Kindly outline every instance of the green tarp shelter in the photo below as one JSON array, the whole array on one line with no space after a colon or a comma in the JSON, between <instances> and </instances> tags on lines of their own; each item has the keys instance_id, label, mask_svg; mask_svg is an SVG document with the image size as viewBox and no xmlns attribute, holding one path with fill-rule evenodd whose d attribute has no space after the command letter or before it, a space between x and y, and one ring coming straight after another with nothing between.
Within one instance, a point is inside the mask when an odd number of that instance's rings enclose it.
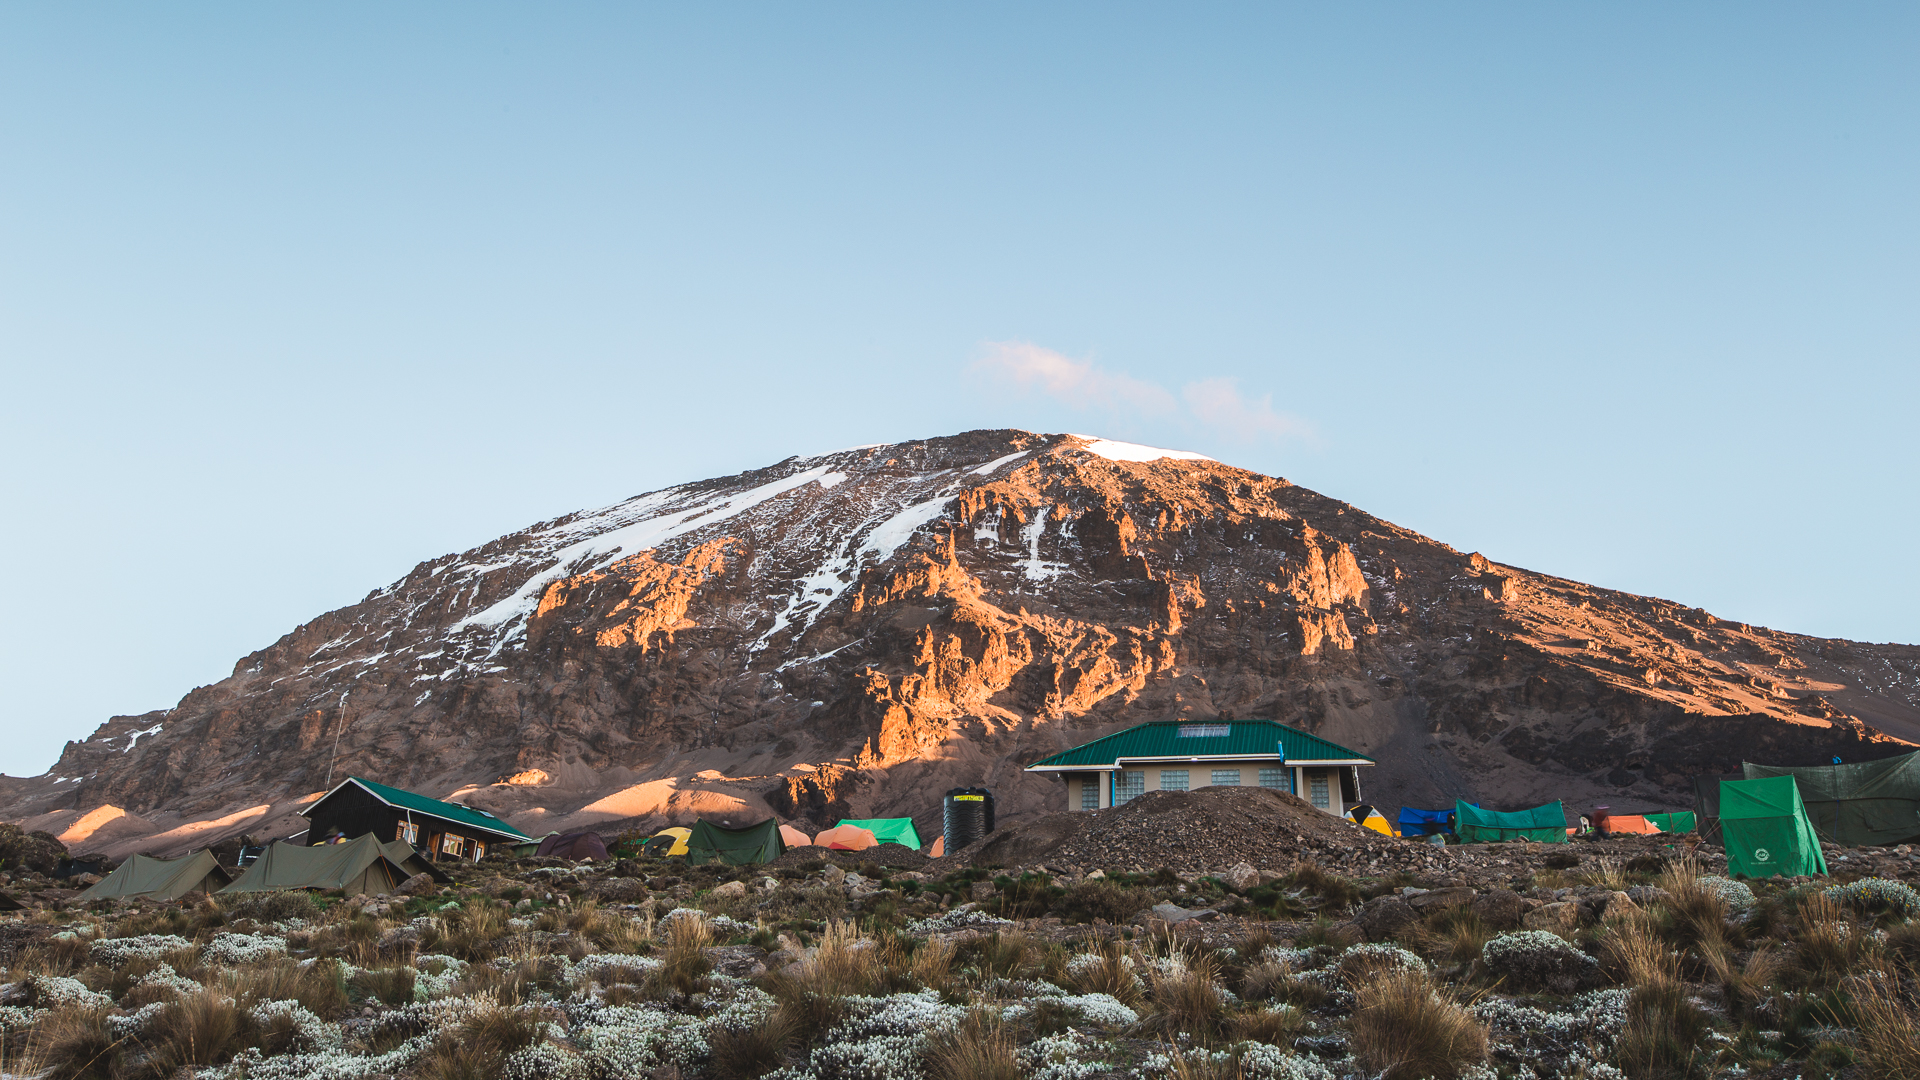
<instances>
[{"instance_id":1,"label":"green tarp shelter","mask_svg":"<svg viewBox=\"0 0 1920 1080\"><path fill-rule=\"evenodd\" d=\"M343 843L301 846L281 842L270 845L222 894L293 889L341 889L350 895L387 893L413 873L389 857L381 843L368 833Z\"/></svg>"},{"instance_id":2,"label":"green tarp shelter","mask_svg":"<svg viewBox=\"0 0 1920 1080\"><path fill-rule=\"evenodd\" d=\"M1504 812L1485 810L1463 801L1457 801L1455 809L1455 833L1463 843L1527 840L1545 843L1567 843L1565 815L1562 805L1559 801L1520 811Z\"/></svg>"},{"instance_id":3,"label":"green tarp shelter","mask_svg":"<svg viewBox=\"0 0 1920 1080\"><path fill-rule=\"evenodd\" d=\"M786 848L776 820L771 818L758 824L737 829L720 826L701 820L693 826L686 842L689 865L700 865L717 860L728 865L755 864L769 862L783 854Z\"/></svg>"},{"instance_id":4,"label":"green tarp shelter","mask_svg":"<svg viewBox=\"0 0 1920 1080\"><path fill-rule=\"evenodd\" d=\"M104 879L80 893L76 899L82 901L137 897L162 900L174 900L195 891L211 894L225 887L233 880L209 851L203 850L180 858L168 860L136 855L130 857Z\"/></svg>"},{"instance_id":5,"label":"green tarp shelter","mask_svg":"<svg viewBox=\"0 0 1920 1080\"><path fill-rule=\"evenodd\" d=\"M1668 813L1650 813L1642 816L1666 833L1688 833L1696 830L1697 818L1693 811Z\"/></svg>"},{"instance_id":6,"label":"green tarp shelter","mask_svg":"<svg viewBox=\"0 0 1920 1080\"><path fill-rule=\"evenodd\" d=\"M1920 840L1920 751L1896 757L1862 763L1807 767L1780 767L1743 763L1743 777L1748 780L1789 775L1795 779L1808 817L1820 838L1842 846L1890 845Z\"/></svg>"},{"instance_id":7,"label":"green tarp shelter","mask_svg":"<svg viewBox=\"0 0 1920 1080\"><path fill-rule=\"evenodd\" d=\"M1828 872L1817 836L1807 816L1795 779L1791 775L1720 783L1719 818L1730 874L1755 878L1778 875L1824 875Z\"/></svg>"},{"instance_id":8,"label":"green tarp shelter","mask_svg":"<svg viewBox=\"0 0 1920 1080\"><path fill-rule=\"evenodd\" d=\"M886 819L841 819L836 827L849 825L870 830L879 843L897 843L917 850L922 846L912 818L890 818Z\"/></svg>"},{"instance_id":9,"label":"green tarp shelter","mask_svg":"<svg viewBox=\"0 0 1920 1080\"><path fill-rule=\"evenodd\" d=\"M425 873L441 884L451 883L452 878L421 853L403 840L384 841L381 846L388 858L407 872L409 876Z\"/></svg>"}]
</instances>

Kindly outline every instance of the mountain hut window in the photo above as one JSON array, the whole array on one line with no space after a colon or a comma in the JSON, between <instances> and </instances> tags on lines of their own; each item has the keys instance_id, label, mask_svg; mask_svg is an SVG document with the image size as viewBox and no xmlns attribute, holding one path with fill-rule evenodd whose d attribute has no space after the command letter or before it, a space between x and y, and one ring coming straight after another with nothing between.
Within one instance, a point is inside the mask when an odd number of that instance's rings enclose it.
<instances>
[{"instance_id":1,"label":"mountain hut window","mask_svg":"<svg viewBox=\"0 0 1920 1080\"><path fill-rule=\"evenodd\" d=\"M1308 782L1311 804L1317 808L1325 810L1330 808L1329 784L1327 774L1323 771L1317 771L1308 776Z\"/></svg>"},{"instance_id":2,"label":"mountain hut window","mask_svg":"<svg viewBox=\"0 0 1920 1080\"><path fill-rule=\"evenodd\" d=\"M1099 783L1098 774L1082 777L1079 782L1080 786L1080 809L1085 810L1097 809L1099 804Z\"/></svg>"},{"instance_id":3,"label":"mountain hut window","mask_svg":"<svg viewBox=\"0 0 1920 1080\"><path fill-rule=\"evenodd\" d=\"M1145 773L1138 771L1114 773L1114 805L1121 805L1144 793Z\"/></svg>"},{"instance_id":4,"label":"mountain hut window","mask_svg":"<svg viewBox=\"0 0 1920 1080\"><path fill-rule=\"evenodd\" d=\"M1241 769L1213 769L1211 773L1211 778L1210 782L1212 786L1239 786L1241 782Z\"/></svg>"},{"instance_id":5,"label":"mountain hut window","mask_svg":"<svg viewBox=\"0 0 1920 1080\"><path fill-rule=\"evenodd\" d=\"M1284 791L1290 794L1294 794L1293 776L1293 769L1281 767L1279 768L1260 768L1259 773L1259 786Z\"/></svg>"},{"instance_id":6,"label":"mountain hut window","mask_svg":"<svg viewBox=\"0 0 1920 1080\"><path fill-rule=\"evenodd\" d=\"M395 839L411 845L416 845L418 840L418 824L410 821L403 821L398 824Z\"/></svg>"},{"instance_id":7,"label":"mountain hut window","mask_svg":"<svg viewBox=\"0 0 1920 1080\"><path fill-rule=\"evenodd\" d=\"M1160 773L1160 781L1159 786L1161 790L1185 791L1189 789L1189 770L1182 769L1178 770L1162 769Z\"/></svg>"}]
</instances>

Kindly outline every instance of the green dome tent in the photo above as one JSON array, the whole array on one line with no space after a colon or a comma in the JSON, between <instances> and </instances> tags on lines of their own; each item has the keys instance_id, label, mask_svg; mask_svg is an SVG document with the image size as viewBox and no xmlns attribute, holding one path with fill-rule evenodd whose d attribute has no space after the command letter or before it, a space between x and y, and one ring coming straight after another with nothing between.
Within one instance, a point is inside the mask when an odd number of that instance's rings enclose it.
<instances>
[{"instance_id":1,"label":"green dome tent","mask_svg":"<svg viewBox=\"0 0 1920 1080\"><path fill-rule=\"evenodd\" d=\"M848 825L869 830L880 843L896 843L918 850L922 845L912 818L890 818L886 819L841 819L835 827Z\"/></svg>"},{"instance_id":2,"label":"green dome tent","mask_svg":"<svg viewBox=\"0 0 1920 1080\"><path fill-rule=\"evenodd\" d=\"M76 899L83 901L117 898L142 897L163 900L174 900L195 891L211 894L228 885L232 879L209 851L203 850L180 858L168 860L134 854L102 880L81 893Z\"/></svg>"},{"instance_id":3,"label":"green dome tent","mask_svg":"<svg viewBox=\"0 0 1920 1080\"><path fill-rule=\"evenodd\" d=\"M1482 809L1464 801L1457 801L1455 809L1455 833L1463 843L1494 842L1521 839L1546 843L1567 843L1565 814L1561 802L1557 801L1521 811L1499 812Z\"/></svg>"},{"instance_id":4,"label":"green dome tent","mask_svg":"<svg viewBox=\"0 0 1920 1080\"><path fill-rule=\"evenodd\" d=\"M695 822L686 841L689 865L700 865L717 860L728 865L755 864L769 862L783 854L786 848L776 820L770 818L758 824L738 829L723 827L704 821Z\"/></svg>"},{"instance_id":5,"label":"green dome tent","mask_svg":"<svg viewBox=\"0 0 1920 1080\"><path fill-rule=\"evenodd\" d=\"M1828 872L1817 836L1807 815L1796 782L1792 775L1737 781L1721 781L1719 796L1719 818L1730 874L1755 878L1778 875L1824 875Z\"/></svg>"}]
</instances>

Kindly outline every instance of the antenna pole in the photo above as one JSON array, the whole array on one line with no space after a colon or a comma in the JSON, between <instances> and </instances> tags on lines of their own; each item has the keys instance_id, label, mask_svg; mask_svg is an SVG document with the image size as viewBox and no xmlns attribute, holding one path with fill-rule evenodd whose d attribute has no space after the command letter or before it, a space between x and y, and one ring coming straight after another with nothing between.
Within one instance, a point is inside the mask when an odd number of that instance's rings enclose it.
<instances>
[{"instance_id":1,"label":"antenna pole","mask_svg":"<svg viewBox=\"0 0 1920 1080\"><path fill-rule=\"evenodd\" d=\"M331 791L331 778L337 757L338 743L346 722L346 715L345 706L350 690L342 692L339 706L342 716L341 724L336 730L336 737L329 763L329 768L323 790Z\"/></svg>"}]
</instances>

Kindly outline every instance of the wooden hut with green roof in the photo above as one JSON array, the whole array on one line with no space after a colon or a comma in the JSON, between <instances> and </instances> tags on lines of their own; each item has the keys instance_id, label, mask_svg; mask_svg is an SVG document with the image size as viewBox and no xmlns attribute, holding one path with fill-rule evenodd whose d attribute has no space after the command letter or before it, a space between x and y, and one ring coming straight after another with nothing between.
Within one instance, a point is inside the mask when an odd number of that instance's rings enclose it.
<instances>
[{"instance_id":1,"label":"wooden hut with green roof","mask_svg":"<svg viewBox=\"0 0 1920 1080\"><path fill-rule=\"evenodd\" d=\"M1041 760L1028 767L1029 772L1058 774L1066 783L1069 808L1087 810L1117 806L1151 790L1191 790L1212 786L1258 786L1286 791L1337 817L1361 801L1359 769L1376 764L1370 757L1316 736L1266 719L1207 722L1155 721L1134 726Z\"/></svg>"},{"instance_id":2,"label":"wooden hut with green roof","mask_svg":"<svg viewBox=\"0 0 1920 1080\"><path fill-rule=\"evenodd\" d=\"M311 822L305 839L308 846L331 842L336 837L346 840L369 834L385 844L398 840L436 860L455 859L478 861L491 846L519 844L533 839L487 811L441 800L352 776L300 812Z\"/></svg>"}]
</instances>

